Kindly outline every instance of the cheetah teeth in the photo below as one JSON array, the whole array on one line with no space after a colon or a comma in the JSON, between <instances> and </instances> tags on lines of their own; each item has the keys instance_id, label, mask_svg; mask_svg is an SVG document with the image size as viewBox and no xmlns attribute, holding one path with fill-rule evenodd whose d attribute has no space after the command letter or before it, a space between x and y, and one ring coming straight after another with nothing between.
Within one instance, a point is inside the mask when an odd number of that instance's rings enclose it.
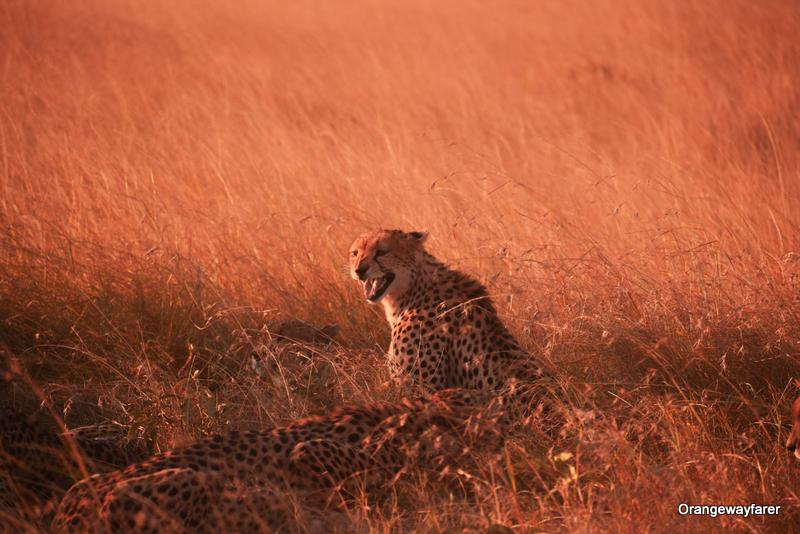
<instances>
[{"instance_id":1,"label":"cheetah teeth","mask_svg":"<svg viewBox=\"0 0 800 534\"><path fill-rule=\"evenodd\" d=\"M385 276L376 278L371 278L364 280L363 285L365 296L370 302L375 302L381 298L396 276L392 273L387 273Z\"/></svg>"},{"instance_id":2,"label":"cheetah teeth","mask_svg":"<svg viewBox=\"0 0 800 534\"><path fill-rule=\"evenodd\" d=\"M364 284L365 296L368 298L372 298L376 291L378 284L378 279L373 278L371 279L365 280Z\"/></svg>"}]
</instances>

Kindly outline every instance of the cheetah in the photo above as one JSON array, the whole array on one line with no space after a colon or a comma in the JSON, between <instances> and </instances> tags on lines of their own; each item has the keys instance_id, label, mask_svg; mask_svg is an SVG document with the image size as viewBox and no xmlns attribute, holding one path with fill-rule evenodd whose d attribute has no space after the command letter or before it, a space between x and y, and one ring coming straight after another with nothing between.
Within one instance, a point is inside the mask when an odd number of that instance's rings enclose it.
<instances>
[{"instance_id":1,"label":"cheetah","mask_svg":"<svg viewBox=\"0 0 800 534\"><path fill-rule=\"evenodd\" d=\"M791 413L792 430L790 435L786 442L786 446L789 451L793 453L796 458L800 460L800 396L795 401L792 408Z\"/></svg>"},{"instance_id":2,"label":"cheetah","mask_svg":"<svg viewBox=\"0 0 800 534\"><path fill-rule=\"evenodd\" d=\"M40 407L41 401L32 390L32 383L24 372L20 362L4 344L0 341L0 508L12 506L24 502L40 502L61 496L66 489L85 474L113 470L148 457L153 453L148 442L130 436L126 427L112 423L104 423L67 428L57 421L56 412Z\"/></svg>"},{"instance_id":3,"label":"cheetah","mask_svg":"<svg viewBox=\"0 0 800 534\"><path fill-rule=\"evenodd\" d=\"M496 434L496 421L500 413L491 399L477 399L473 392L447 390L427 397L393 403L382 402L341 407L329 415L313 417L267 431L240 431L206 437L190 445L173 450L115 472L92 476L74 485L63 498L53 524L54 530L64 532L105 531L191 531L206 532L229 531L247 532L286 529L291 515L287 507L288 494L300 492L305 502L336 489L371 488L391 482L405 470L410 459L427 461L434 466L453 461L475 444Z\"/></svg>"},{"instance_id":4,"label":"cheetah","mask_svg":"<svg viewBox=\"0 0 800 534\"><path fill-rule=\"evenodd\" d=\"M350 247L351 277L362 284L365 298L371 303L382 305L391 329L391 340L387 355L391 376L397 381L421 385L424 389L435 390L457 387L481 390L498 390L508 385L510 379L530 384L542 377L541 367L519 344L500 320L496 310L483 285L469 276L444 265L425 250L424 245L428 232L392 230L377 230L359 236Z\"/></svg>"},{"instance_id":5,"label":"cheetah","mask_svg":"<svg viewBox=\"0 0 800 534\"><path fill-rule=\"evenodd\" d=\"M9 505L20 500L43 499L59 496L84 472L94 473L116 469L146 458L152 453L148 445L141 440L128 438L126 428L110 423L74 428L64 432L49 415L41 412L26 413L6 406L0 409L0 504Z\"/></svg>"},{"instance_id":6,"label":"cheetah","mask_svg":"<svg viewBox=\"0 0 800 534\"><path fill-rule=\"evenodd\" d=\"M323 348L333 343L340 330L340 326L336 324L318 326L298 319L289 319L276 321L264 326L261 330L253 335L243 331L237 343L250 349L249 368L258 376L264 378L271 377L277 386L282 384L282 378L278 372L279 361L283 365L312 360L317 348Z\"/></svg>"}]
</instances>

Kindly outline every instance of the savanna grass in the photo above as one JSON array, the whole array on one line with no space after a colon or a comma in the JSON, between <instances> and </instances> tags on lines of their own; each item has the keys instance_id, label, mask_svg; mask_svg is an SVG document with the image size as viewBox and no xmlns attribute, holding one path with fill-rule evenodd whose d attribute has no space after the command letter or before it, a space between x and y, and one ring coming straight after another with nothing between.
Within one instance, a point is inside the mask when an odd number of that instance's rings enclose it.
<instances>
[{"instance_id":1,"label":"savanna grass","mask_svg":"<svg viewBox=\"0 0 800 534\"><path fill-rule=\"evenodd\" d=\"M486 282L504 319L525 346L556 369L567 423L561 436L548 440L534 432L513 436L500 456L491 456L451 479L423 471L399 479L391 496L344 502L345 514L363 529L435 531L507 525L517 531L622 532L726 531L785 532L800 521L796 462L781 446L800 368L800 51L796 2L707 1L677 4L608 0L591 6L583 2L294 2L290 4L185 2L11 0L0 8L0 336L41 390L28 405L49 404L68 420L97 415L128 425L163 449L214 432L279 424L352 400L395 398L380 357L388 335L381 311L368 306L348 278L345 253L352 237L374 227L426 228L431 252ZM273 375L259 378L248 367L248 354L264 339L263 324L286 317L343 327L335 344L274 353ZM678 516L677 504L781 504L779 516L704 518ZM46 528L48 511L18 503L2 514L16 528Z\"/></svg>"}]
</instances>

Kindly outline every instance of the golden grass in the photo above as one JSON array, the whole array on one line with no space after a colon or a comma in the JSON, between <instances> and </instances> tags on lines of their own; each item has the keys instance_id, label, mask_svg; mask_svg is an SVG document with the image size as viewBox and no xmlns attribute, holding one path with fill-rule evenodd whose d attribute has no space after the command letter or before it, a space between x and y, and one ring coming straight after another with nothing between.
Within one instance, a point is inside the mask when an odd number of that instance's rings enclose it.
<instances>
[{"instance_id":1,"label":"golden grass","mask_svg":"<svg viewBox=\"0 0 800 534\"><path fill-rule=\"evenodd\" d=\"M510 442L506 459L487 462L471 492L450 494L429 479L403 481L393 499L378 504L363 520L373 531L483 528L498 522L519 531L664 532L716 529L747 532L785 531L800 520L796 462L781 448L795 377L800 376L800 139L800 10L793 1L663 3L614 0L588 5L583 2L376 1L261 3L98 1L11 0L0 7L0 333L48 395L101 405L110 416L151 435L162 448L211 431L265 425L324 410L345 400L392 397L380 359L388 334L380 310L368 307L346 274L346 249L354 235L375 227L427 228L431 252L486 281L504 318L526 347L556 365L574 416L564 437L546 445L520 435ZM241 337L279 315L342 325L341 346L316 351L311 358L280 364L280 380L258 380L248 372ZM767 518L682 518L676 512L679 503L780 503L781 515ZM34 529L44 520L21 513Z\"/></svg>"}]
</instances>

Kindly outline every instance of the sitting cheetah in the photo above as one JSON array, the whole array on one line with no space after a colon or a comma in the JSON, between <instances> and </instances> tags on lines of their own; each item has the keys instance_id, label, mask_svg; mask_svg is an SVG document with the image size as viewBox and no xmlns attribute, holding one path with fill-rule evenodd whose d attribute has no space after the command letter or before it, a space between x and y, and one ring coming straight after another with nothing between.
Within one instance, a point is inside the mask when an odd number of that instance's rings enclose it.
<instances>
[{"instance_id":1,"label":"sitting cheetah","mask_svg":"<svg viewBox=\"0 0 800 534\"><path fill-rule=\"evenodd\" d=\"M313 417L270 431L245 431L207 437L191 445L171 451L118 471L88 478L73 486L62 500L53 525L56 531L110 530L115 531L261 531L287 527L286 492L318 492L355 484L365 488L386 484L403 471L411 458L436 463L451 461L478 441L491 435L502 410L496 410L491 398L477 398L473 391L447 390L427 398L401 402L346 406L327 416Z\"/></svg>"},{"instance_id":2,"label":"sitting cheetah","mask_svg":"<svg viewBox=\"0 0 800 534\"><path fill-rule=\"evenodd\" d=\"M794 453L796 458L800 459L800 396L794 402L791 412L792 431L786 443L786 446L789 451Z\"/></svg>"},{"instance_id":3,"label":"sitting cheetah","mask_svg":"<svg viewBox=\"0 0 800 534\"><path fill-rule=\"evenodd\" d=\"M456 387L484 390L497 390L507 385L512 378L528 384L541 376L540 368L520 346L501 321L484 287L471 277L449 268L430 255L423 247L428 233L393 230L377 230L359 236L350 248L350 262L353 278L362 282L365 296L371 303L381 303L392 330L388 361L393 378L400 381L410 380L433 390Z\"/></svg>"}]
</instances>

